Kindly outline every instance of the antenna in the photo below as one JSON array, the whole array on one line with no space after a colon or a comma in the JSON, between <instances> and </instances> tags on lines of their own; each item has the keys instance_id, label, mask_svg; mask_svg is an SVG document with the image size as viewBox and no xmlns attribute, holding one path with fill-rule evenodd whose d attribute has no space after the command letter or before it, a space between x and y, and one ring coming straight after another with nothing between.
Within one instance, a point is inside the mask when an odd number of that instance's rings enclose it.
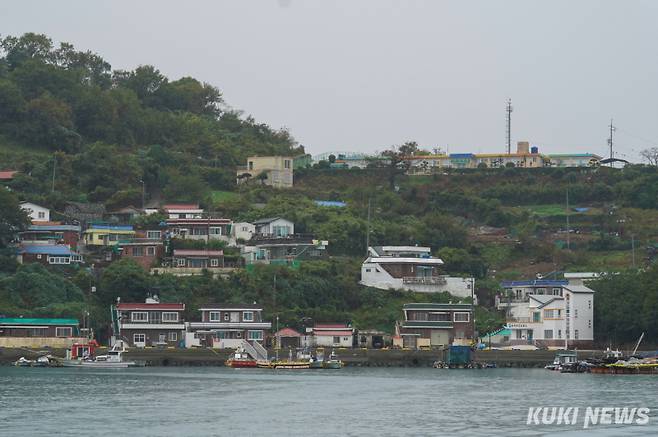
<instances>
[{"instance_id":1,"label":"antenna","mask_svg":"<svg viewBox=\"0 0 658 437\"><path fill-rule=\"evenodd\" d=\"M369 197L368 202L367 222L366 249L366 258L369 257L370 235L370 228L371 208L371 197Z\"/></svg>"},{"instance_id":2,"label":"antenna","mask_svg":"<svg viewBox=\"0 0 658 437\"><path fill-rule=\"evenodd\" d=\"M613 124L613 120L611 117L609 128L609 134L608 143L610 154L609 158L612 160L614 158L613 145L613 133L615 132L616 128ZM611 161L609 166L613 167L615 163Z\"/></svg>"},{"instance_id":3,"label":"antenna","mask_svg":"<svg viewBox=\"0 0 658 437\"><path fill-rule=\"evenodd\" d=\"M506 125L507 147L507 154L511 154L511 114L513 110L512 104L511 103L511 99L508 99L506 107Z\"/></svg>"}]
</instances>

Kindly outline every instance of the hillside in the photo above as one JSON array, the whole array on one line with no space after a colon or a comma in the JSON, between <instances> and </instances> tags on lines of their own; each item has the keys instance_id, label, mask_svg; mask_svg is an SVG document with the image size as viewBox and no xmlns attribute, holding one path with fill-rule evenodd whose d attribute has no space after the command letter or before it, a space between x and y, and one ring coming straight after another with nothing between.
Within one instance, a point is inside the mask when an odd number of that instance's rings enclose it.
<instances>
[{"instance_id":1,"label":"hillside","mask_svg":"<svg viewBox=\"0 0 658 437\"><path fill-rule=\"evenodd\" d=\"M19 170L2 201L3 224L21 222L15 215L18 200L29 200L62 212L64 201L102 202L108 210L141 203L144 188L146 204L174 201L198 201L207 209L239 222L280 215L295 222L297 231L329 241L327 260L305 263L297 270L267 265L226 278L151 276L129 261L117 261L102 271L51 269L33 265L17 267L5 246L0 283L0 313L22 315L63 315L79 317L88 303L99 332L107 329L107 306L119 296L125 301L142 300L146 293L157 293L165 300L186 302L190 318L204 301L262 302L270 314L277 313L283 325L301 327L306 321L353 321L357 326L391 331L403 303L428 300L447 302L450 296L381 291L358 285L360 265L365 254L370 205L370 244L430 246L445 262L445 271L456 276L475 276L481 305L478 329L485 331L502 323L502 316L490 308L500 280L529 278L564 271L606 271L623 273L600 281L597 298L597 334L599 341L631 341L643 331L658 336L658 285L655 259L658 240L658 172L655 166L628 166L624 168L479 169L426 176L397 175L395 189L390 189L390 168L346 170L311 168L297 170L293 189L277 190L254 183L235 186L235 168L250 155L303 154L288 131L277 131L227 106L218 88L189 77L171 80L151 66L140 66L131 71L114 71L98 54L77 51L67 43L57 47L43 34L3 38L0 62L0 169ZM345 208L318 206L313 200L339 200L347 203ZM87 291L96 286L96 295Z\"/></svg>"}]
</instances>

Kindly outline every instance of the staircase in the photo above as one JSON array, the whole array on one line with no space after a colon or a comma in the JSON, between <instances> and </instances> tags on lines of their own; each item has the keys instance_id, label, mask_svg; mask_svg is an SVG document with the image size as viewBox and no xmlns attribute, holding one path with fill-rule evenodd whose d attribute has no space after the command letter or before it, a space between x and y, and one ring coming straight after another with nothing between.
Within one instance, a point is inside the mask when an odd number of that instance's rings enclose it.
<instances>
[{"instance_id":1,"label":"staircase","mask_svg":"<svg viewBox=\"0 0 658 437\"><path fill-rule=\"evenodd\" d=\"M242 340L241 345L245 352L249 354L253 358L257 360L268 360L267 354L267 350L261 345L256 341L250 342L246 340Z\"/></svg>"}]
</instances>

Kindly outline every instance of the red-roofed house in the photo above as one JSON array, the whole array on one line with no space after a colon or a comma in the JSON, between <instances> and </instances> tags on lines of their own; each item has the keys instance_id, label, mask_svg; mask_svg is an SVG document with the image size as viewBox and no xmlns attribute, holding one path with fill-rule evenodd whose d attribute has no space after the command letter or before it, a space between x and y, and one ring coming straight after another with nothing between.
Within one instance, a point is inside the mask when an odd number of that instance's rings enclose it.
<instances>
[{"instance_id":1,"label":"red-roofed house","mask_svg":"<svg viewBox=\"0 0 658 437\"><path fill-rule=\"evenodd\" d=\"M160 303L157 297L147 298L145 303L118 303L116 307L119 324L119 336L130 345L135 347L156 346L178 346L184 339L185 326L182 313L185 309L185 303Z\"/></svg>"},{"instance_id":2,"label":"red-roofed house","mask_svg":"<svg viewBox=\"0 0 658 437\"><path fill-rule=\"evenodd\" d=\"M5 182L10 182L15 176L18 172L13 170L10 170L6 171L0 171L0 181Z\"/></svg>"},{"instance_id":3,"label":"red-roofed house","mask_svg":"<svg viewBox=\"0 0 658 437\"><path fill-rule=\"evenodd\" d=\"M275 333L274 336L276 340L276 344L281 348L297 348L301 347L301 339L302 335L294 329L290 328L283 328Z\"/></svg>"},{"instance_id":4,"label":"red-roofed house","mask_svg":"<svg viewBox=\"0 0 658 437\"><path fill-rule=\"evenodd\" d=\"M312 328L306 328L310 332L306 339L306 346L317 347L345 347L349 348L353 346L353 342L354 330L349 324L329 323L324 324L317 324Z\"/></svg>"}]
</instances>

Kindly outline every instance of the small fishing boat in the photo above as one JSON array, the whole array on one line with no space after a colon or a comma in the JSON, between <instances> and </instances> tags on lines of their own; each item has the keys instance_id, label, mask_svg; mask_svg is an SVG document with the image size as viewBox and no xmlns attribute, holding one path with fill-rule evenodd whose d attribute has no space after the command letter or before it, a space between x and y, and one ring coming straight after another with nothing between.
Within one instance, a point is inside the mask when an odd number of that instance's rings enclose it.
<instances>
[{"instance_id":1,"label":"small fishing boat","mask_svg":"<svg viewBox=\"0 0 658 437\"><path fill-rule=\"evenodd\" d=\"M236 368L255 368L258 364L257 360L253 359L242 347L239 347L231 356L225 363L227 367Z\"/></svg>"},{"instance_id":2,"label":"small fishing boat","mask_svg":"<svg viewBox=\"0 0 658 437\"><path fill-rule=\"evenodd\" d=\"M118 340L106 355L102 355L94 356L95 348L95 344L76 345L84 347L80 348L87 351L83 356L72 356L72 350L67 351L68 358L62 361L62 366L67 367L98 368L123 368L139 366L135 361L128 361L123 358L123 354L126 350L123 341Z\"/></svg>"},{"instance_id":3,"label":"small fishing boat","mask_svg":"<svg viewBox=\"0 0 658 437\"><path fill-rule=\"evenodd\" d=\"M343 366L343 362L339 359L338 359L336 353L335 355L335 351L332 350L328 360L324 361L323 366L323 368L328 369L341 369Z\"/></svg>"},{"instance_id":4,"label":"small fishing boat","mask_svg":"<svg viewBox=\"0 0 658 437\"><path fill-rule=\"evenodd\" d=\"M563 366L571 363L575 363L577 360L577 355L576 351L564 350L566 351L559 351L556 355L554 359L553 363L546 365L544 369L555 371L560 371Z\"/></svg>"}]
</instances>

